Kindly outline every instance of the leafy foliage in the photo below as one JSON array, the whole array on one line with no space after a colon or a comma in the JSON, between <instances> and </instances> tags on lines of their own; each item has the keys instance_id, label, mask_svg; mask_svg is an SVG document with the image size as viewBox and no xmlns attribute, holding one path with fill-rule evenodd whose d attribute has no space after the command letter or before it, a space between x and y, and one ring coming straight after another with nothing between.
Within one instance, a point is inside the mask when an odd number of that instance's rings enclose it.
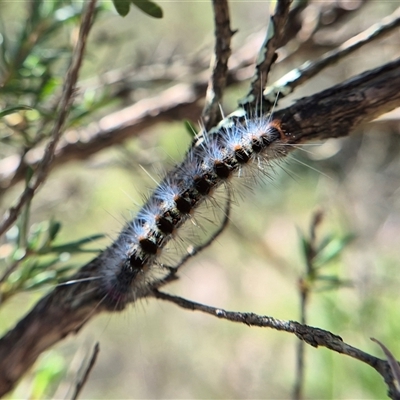
<instances>
[{"instance_id":1,"label":"leafy foliage","mask_svg":"<svg viewBox=\"0 0 400 400\"><path fill-rule=\"evenodd\" d=\"M19 154L22 162L29 151L39 148L49 138L57 107L62 83L69 64L72 44L67 37L72 37L82 13L81 4L71 1L39 1L29 2L26 21L17 25L17 32L13 33L4 28L1 34L2 40L0 44L0 64L2 96L0 100L0 158L13 154ZM84 245L103 236L97 235L64 244L55 243L61 228L60 223L52 219L30 224L30 204L27 204L21 214L17 223L10 229L0 247L0 302L2 303L20 291L36 289L48 285L54 285L71 273L74 266L66 263L73 254L98 250L86 250ZM95 98L90 93L83 95L83 100L72 107L69 126L79 123L97 109L108 104L114 100L103 94ZM29 170L24 184L28 185L34 171ZM106 9L100 6L97 11L97 15ZM56 37L57 46L53 45Z\"/></svg>"},{"instance_id":2,"label":"leafy foliage","mask_svg":"<svg viewBox=\"0 0 400 400\"><path fill-rule=\"evenodd\" d=\"M59 283L73 272L75 268L75 264L66 264L70 259L71 255L90 252L97 253L99 249L84 249L85 244L91 243L103 237L103 235L95 235L72 242L60 244L54 244L61 229L61 224L54 220L44 221L32 225L27 233L29 221L29 212L25 211L18 222L6 235L7 243L3 245L4 253L2 258L4 263L7 267L1 280L0 293L0 298L3 303L11 297L21 291L39 289L48 285L53 286Z\"/></svg>"},{"instance_id":3,"label":"leafy foliage","mask_svg":"<svg viewBox=\"0 0 400 400\"><path fill-rule=\"evenodd\" d=\"M336 236L331 234L327 235L320 240L317 240L316 235L317 227L322 223L322 213L317 213L313 221L311 228L311 232L309 237L301 232L299 232L301 247L301 252L306 264L306 272L301 281L302 286L304 291L322 291L331 290L350 285L350 282L341 278L335 274L325 272L332 268L341 256L346 248L354 239L354 234L349 233L342 236Z\"/></svg>"},{"instance_id":4,"label":"leafy foliage","mask_svg":"<svg viewBox=\"0 0 400 400\"><path fill-rule=\"evenodd\" d=\"M130 5L131 3L141 10L146 14L154 18L163 18L163 12L160 6L153 2L149 0L113 0L114 5L118 14L124 17L129 13L130 9Z\"/></svg>"}]
</instances>

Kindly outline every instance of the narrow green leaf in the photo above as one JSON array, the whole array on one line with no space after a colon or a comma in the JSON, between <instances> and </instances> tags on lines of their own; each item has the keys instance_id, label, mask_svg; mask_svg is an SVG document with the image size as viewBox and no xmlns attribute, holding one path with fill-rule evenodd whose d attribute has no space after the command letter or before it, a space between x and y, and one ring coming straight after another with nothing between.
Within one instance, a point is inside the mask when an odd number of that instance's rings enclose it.
<instances>
[{"instance_id":1,"label":"narrow green leaf","mask_svg":"<svg viewBox=\"0 0 400 400\"><path fill-rule=\"evenodd\" d=\"M346 246L354 239L354 235L349 234L341 238L336 238L332 239L322 251L318 253L315 262L316 266L320 268L330 262L335 260L343 251Z\"/></svg>"},{"instance_id":2,"label":"narrow green leaf","mask_svg":"<svg viewBox=\"0 0 400 400\"><path fill-rule=\"evenodd\" d=\"M44 100L48 98L49 96L53 95L56 90L61 86L60 80L54 77L50 77L44 81L41 86L40 91L38 94L40 100Z\"/></svg>"},{"instance_id":3,"label":"narrow green leaf","mask_svg":"<svg viewBox=\"0 0 400 400\"><path fill-rule=\"evenodd\" d=\"M56 237L61 228L61 224L60 222L51 220L50 222L49 233L49 240L50 242L54 240Z\"/></svg>"},{"instance_id":4,"label":"narrow green leaf","mask_svg":"<svg viewBox=\"0 0 400 400\"><path fill-rule=\"evenodd\" d=\"M54 257L49 260L43 260L40 258L33 259L31 265L27 265L27 273L26 277L31 279L35 277L38 274L44 271L51 270L53 270L54 265L59 262L59 258L58 257Z\"/></svg>"},{"instance_id":5,"label":"narrow green leaf","mask_svg":"<svg viewBox=\"0 0 400 400\"><path fill-rule=\"evenodd\" d=\"M69 243L70 245L75 244L79 246L88 243L101 239L105 237L105 235L101 234L95 234L79 240L74 242L71 242Z\"/></svg>"},{"instance_id":6,"label":"narrow green leaf","mask_svg":"<svg viewBox=\"0 0 400 400\"><path fill-rule=\"evenodd\" d=\"M120 16L125 17L129 12L130 8L130 4L129 0L112 0L116 10Z\"/></svg>"},{"instance_id":7,"label":"narrow green leaf","mask_svg":"<svg viewBox=\"0 0 400 400\"><path fill-rule=\"evenodd\" d=\"M34 173L34 171L32 167L28 166L26 173L25 178L26 185L28 185L32 178Z\"/></svg>"},{"instance_id":8,"label":"narrow green leaf","mask_svg":"<svg viewBox=\"0 0 400 400\"><path fill-rule=\"evenodd\" d=\"M88 237L84 238L80 240L67 243L61 245L53 246L41 250L38 254L57 253L67 252L70 253L87 253L98 252L100 249L82 249L82 246L88 243L91 243L95 241L104 237L104 235L98 234Z\"/></svg>"},{"instance_id":9,"label":"narrow green leaf","mask_svg":"<svg viewBox=\"0 0 400 400\"><path fill-rule=\"evenodd\" d=\"M75 271L77 270L77 266L72 264L68 264L68 265L58 267L57 270L57 274L60 279L64 276L67 275L71 275L71 271Z\"/></svg>"},{"instance_id":10,"label":"narrow green leaf","mask_svg":"<svg viewBox=\"0 0 400 400\"><path fill-rule=\"evenodd\" d=\"M43 228L43 224L39 224L35 226L32 228L31 226L31 231L28 238L27 248L35 252L40 246L41 245L43 233L45 229Z\"/></svg>"},{"instance_id":11,"label":"narrow green leaf","mask_svg":"<svg viewBox=\"0 0 400 400\"><path fill-rule=\"evenodd\" d=\"M16 106L5 109L1 111L0 112L0 118L1 118L7 115L12 114L18 111L23 110L31 110L32 108L28 106L22 105L20 106Z\"/></svg>"},{"instance_id":12,"label":"narrow green leaf","mask_svg":"<svg viewBox=\"0 0 400 400\"><path fill-rule=\"evenodd\" d=\"M131 0L131 2L135 5L141 10L148 15L155 18L162 18L163 16L163 12L160 6L159 6L155 3L149 0Z\"/></svg>"},{"instance_id":13,"label":"narrow green leaf","mask_svg":"<svg viewBox=\"0 0 400 400\"><path fill-rule=\"evenodd\" d=\"M23 259L26 255L26 250L22 248L17 248L13 254L12 256L12 260L15 261L19 261Z\"/></svg>"},{"instance_id":14,"label":"narrow green leaf","mask_svg":"<svg viewBox=\"0 0 400 400\"><path fill-rule=\"evenodd\" d=\"M303 256L305 261L307 261L310 253L310 247L311 247L310 243L308 239L300 229L298 229L298 234L300 241L300 246L301 246L300 250Z\"/></svg>"},{"instance_id":15,"label":"narrow green leaf","mask_svg":"<svg viewBox=\"0 0 400 400\"><path fill-rule=\"evenodd\" d=\"M320 281L314 290L314 292L318 292L319 293L328 291L332 290L336 290L342 288L348 287L352 287L353 285L351 281L352 280L341 279L337 277L333 276L329 277L330 276L324 276L326 277L321 277Z\"/></svg>"},{"instance_id":16,"label":"narrow green leaf","mask_svg":"<svg viewBox=\"0 0 400 400\"><path fill-rule=\"evenodd\" d=\"M56 283L56 272L54 271L46 271L39 273L32 277L31 279L27 280L24 286L24 289L27 290L37 289L47 284L52 284Z\"/></svg>"},{"instance_id":17,"label":"narrow green leaf","mask_svg":"<svg viewBox=\"0 0 400 400\"><path fill-rule=\"evenodd\" d=\"M320 242L317 247L317 254L324 250L332 241L333 239L334 241L334 237L332 234L328 234L330 235L325 236Z\"/></svg>"}]
</instances>

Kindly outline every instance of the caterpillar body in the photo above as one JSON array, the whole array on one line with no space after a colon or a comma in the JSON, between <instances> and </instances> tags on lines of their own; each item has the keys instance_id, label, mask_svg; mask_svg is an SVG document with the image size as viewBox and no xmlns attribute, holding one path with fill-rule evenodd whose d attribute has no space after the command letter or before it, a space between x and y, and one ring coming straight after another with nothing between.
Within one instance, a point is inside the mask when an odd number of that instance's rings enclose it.
<instances>
[{"instance_id":1,"label":"caterpillar body","mask_svg":"<svg viewBox=\"0 0 400 400\"><path fill-rule=\"evenodd\" d=\"M279 121L268 117L247 118L245 113L241 115L236 113L226 118L215 128L197 137L187 153L183 161L169 172L149 197L134 219L126 225L115 242L102 254L105 277L103 281L104 299L109 308L124 308L127 303L145 294L150 284L160 278L158 272L163 271L164 277L169 269L159 262L160 255L167 244L177 233L180 227L191 218L200 204L211 197L215 190L235 176L243 176L245 167L252 165L265 174L269 174L272 161L277 159L284 153L289 134L285 134Z\"/></svg>"}]
</instances>

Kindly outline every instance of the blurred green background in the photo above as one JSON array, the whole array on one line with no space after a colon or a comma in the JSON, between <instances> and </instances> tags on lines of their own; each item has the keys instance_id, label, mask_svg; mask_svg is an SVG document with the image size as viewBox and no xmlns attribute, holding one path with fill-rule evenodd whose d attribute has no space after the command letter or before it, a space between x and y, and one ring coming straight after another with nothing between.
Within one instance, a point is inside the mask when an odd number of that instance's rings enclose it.
<instances>
[{"instance_id":1,"label":"blurred green background","mask_svg":"<svg viewBox=\"0 0 400 400\"><path fill-rule=\"evenodd\" d=\"M180 280L165 289L171 293L228 310L248 311L283 319L299 320L299 278L306 272L300 237L307 237L313 214L318 210L324 211L324 220L318 231L318 241L329 234L338 240L351 233L356 237L333 261L324 266L324 274L351 281L351 286L327 291L320 284L312 294L308 309L308 323L339 335L348 343L382 358L381 350L369 339L374 336L400 357L399 335L400 329L398 298L400 279L400 165L399 114L393 113L389 117L362 127L349 138L302 146L278 167L271 182L262 182L251 189L239 184L230 227L211 247L190 262L180 273ZM75 337L70 337L43 355L9 398L66 398L79 374L79 369L96 341L100 341L100 355L80 398L94 399L151 398L249 398L286 399L291 397L295 378L295 354L297 339L284 333L225 322L199 313L192 313L160 301L149 300L133 305L123 312L96 317ZM165 12L162 20L151 19L134 7L125 19L117 15L110 2L102 2L89 42L81 77L81 88L70 121L70 128L80 128L145 96L159 92L172 83L141 81L134 73L156 65L195 64L211 56L214 43L210 2L158 2ZM41 221L56 220L63 224L55 243L65 243L104 233L105 238L86 247L103 248L115 238L125 221L132 217L154 184L140 164L156 179L183 157L191 139L182 122L155 125L141 136L101 152L82 162L69 163L55 169L32 203L29 229L35 229ZM380 377L369 366L327 350L306 347L305 399L373 399L385 397L386 389ZM271 76L276 78L305 61L316 57L338 43L365 29L393 11L397 4L371 1L333 27L328 26L310 45L278 65ZM328 69L282 102L282 107L295 99L318 91L399 56L399 30L393 35L356 52L338 65ZM10 93L0 88L1 109L14 103L40 107L47 100L40 113L21 111L4 122L0 156L4 160L17 152L24 140L11 128L20 114L30 122L32 131L24 130L33 141L47 105L54 101L56 90L35 106L29 93ZM42 51L58 53L52 67L54 88L61 84L76 31L76 17L66 24L64 16L74 8L78 16L82 1L53 3L58 11L60 28L42 42ZM233 55L251 37L264 32L273 2L235 2L231 3L232 27L239 30L232 43ZM0 310L0 332L6 332L45 293L51 289L50 283L35 290L17 292ZM0 1L1 30L7 37L9 46L16 46L29 11L28 3ZM247 92L248 82L227 90L223 107L227 114ZM128 74L119 85L104 85L104 74L112 70ZM23 187L22 183L5 192L0 205L4 211ZM10 234L0 245L0 268L5 269L8 264ZM77 267L94 256L86 253L74 255L65 262ZM191 76L183 74L176 80L190 82ZM213 210L205 210L201 213L204 218ZM47 124L51 124L53 116L49 112ZM128 86L129 95L120 95Z\"/></svg>"}]
</instances>

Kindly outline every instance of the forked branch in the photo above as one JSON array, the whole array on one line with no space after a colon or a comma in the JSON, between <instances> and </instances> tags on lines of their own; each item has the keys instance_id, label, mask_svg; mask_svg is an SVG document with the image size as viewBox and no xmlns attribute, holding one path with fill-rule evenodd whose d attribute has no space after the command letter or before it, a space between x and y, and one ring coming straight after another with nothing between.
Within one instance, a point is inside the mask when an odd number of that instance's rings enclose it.
<instances>
[{"instance_id":1,"label":"forked branch","mask_svg":"<svg viewBox=\"0 0 400 400\"><path fill-rule=\"evenodd\" d=\"M98 286L96 279L102 268L102 254L84 266L70 280L79 282L69 285L59 286L46 296L12 329L0 340L0 395L7 393L34 362L41 353L69 334L77 333L83 325L100 312L108 311L104 303L103 293ZM321 139L340 137L349 135L359 126L400 105L400 66L400 59L375 69L327 90L299 100L291 106L276 113L275 117L280 119L285 130L290 136L290 143L295 144ZM292 332L310 344L320 345L321 335L307 336L310 329L292 321ZM342 352L350 352L353 348L340 341L337 336L318 330L323 337L330 337L331 349ZM375 369L386 379L390 376L386 362L376 359ZM159 287L149 287L149 291L141 296L153 296L152 290ZM366 359L373 360L370 356L365 355ZM391 390L390 395L395 398L395 394ZM123 309L127 304L123 304L119 309Z\"/></svg>"}]
</instances>

